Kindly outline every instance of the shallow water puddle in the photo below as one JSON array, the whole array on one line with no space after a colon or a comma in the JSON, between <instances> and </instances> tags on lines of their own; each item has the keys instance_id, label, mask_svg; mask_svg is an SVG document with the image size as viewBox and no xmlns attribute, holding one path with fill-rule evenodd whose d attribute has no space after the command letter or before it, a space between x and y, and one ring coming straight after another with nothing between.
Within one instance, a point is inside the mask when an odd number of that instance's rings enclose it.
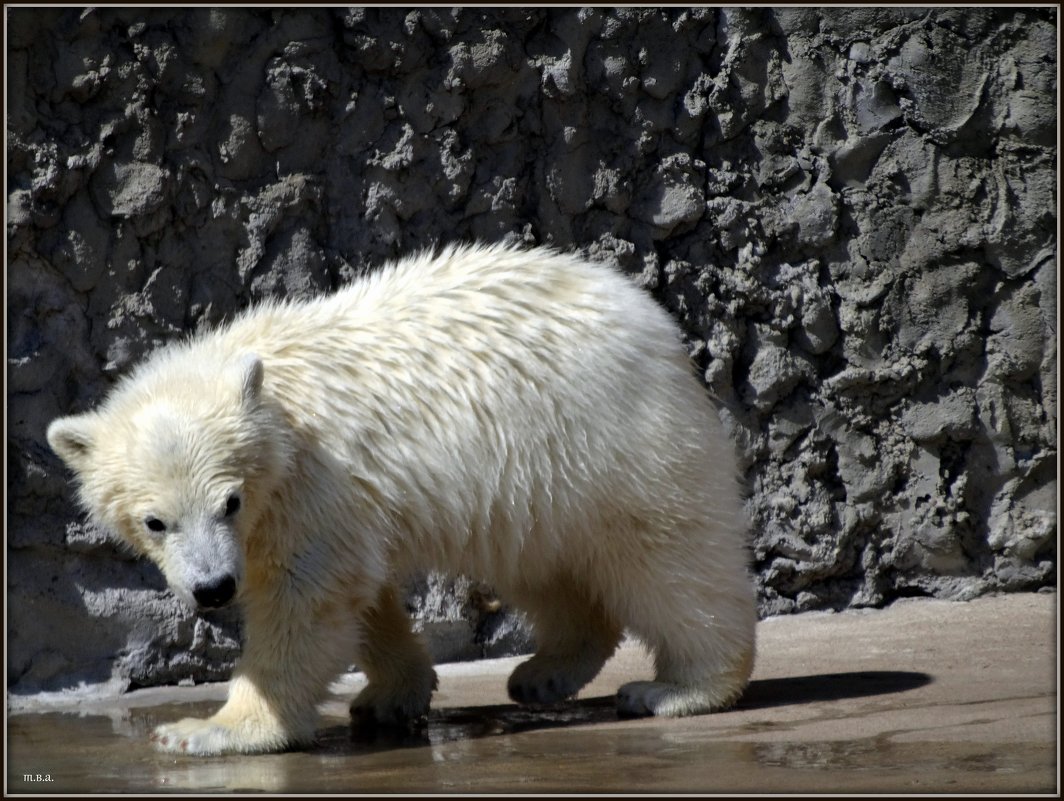
<instances>
[{"instance_id":1,"label":"shallow water puddle","mask_svg":"<svg viewBox=\"0 0 1064 801\"><path fill-rule=\"evenodd\" d=\"M146 734L161 721L210 713L218 703L173 704L124 710L112 716L55 713L15 715L9 719L8 791L13 793L322 792L572 792L903 791L1035 791L1052 789L1055 754L1050 746L1041 744L892 742L889 734L867 739L824 742L763 742L728 739L787 728L741 724L721 731L695 721L618 720L610 698L595 698L543 710L504 705L433 710L424 731L402 737L353 733L343 719L327 718L316 745L307 751L251 757L176 757L153 752Z\"/></svg>"}]
</instances>

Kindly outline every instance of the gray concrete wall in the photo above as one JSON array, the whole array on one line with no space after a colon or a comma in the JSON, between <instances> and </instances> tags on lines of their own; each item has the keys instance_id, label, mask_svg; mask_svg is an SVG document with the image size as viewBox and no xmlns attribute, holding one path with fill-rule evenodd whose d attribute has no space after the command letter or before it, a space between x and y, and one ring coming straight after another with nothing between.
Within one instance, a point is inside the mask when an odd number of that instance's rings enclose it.
<instances>
[{"instance_id":1,"label":"gray concrete wall","mask_svg":"<svg viewBox=\"0 0 1064 801\"><path fill-rule=\"evenodd\" d=\"M234 616L193 617L166 593L158 572L117 550L74 509L68 476L44 443L44 428L54 416L88 409L123 371L150 350L269 295L312 295L340 285L376 263L437 241L506 238L576 249L638 276L683 325L698 369L721 402L750 484L755 559L763 613L880 604L908 594L955 597L1047 586L1056 578L1056 12L1052 9L523 10L8 9L8 680L18 692L109 677L136 684L223 677L239 645ZM518 648L526 637L475 585L431 579L411 599L442 657L457 658Z\"/></svg>"}]
</instances>

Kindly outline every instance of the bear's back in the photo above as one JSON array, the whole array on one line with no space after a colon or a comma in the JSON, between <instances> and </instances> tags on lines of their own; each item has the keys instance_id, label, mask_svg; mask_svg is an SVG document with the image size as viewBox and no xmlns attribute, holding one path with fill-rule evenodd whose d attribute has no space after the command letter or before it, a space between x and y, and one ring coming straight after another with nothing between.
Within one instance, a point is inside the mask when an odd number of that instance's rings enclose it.
<instances>
[{"instance_id":1,"label":"bear's back","mask_svg":"<svg viewBox=\"0 0 1064 801\"><path fill-rule=\"evenodd\" d=\"M615 270L560 253L495 247L448 248L437 256L423 254L388 266L331 295L309 301L269 303L251 309L227 327L193 340L174 361L201 375L253 352L264 363L263 398L281 409L302 457L287 479L292 485L285 514L298 517L319 513L300 506L298 485L324 484L354 520L394 527L388 539L405 543L406 553L445 569L473 561L486 569L497 563L515 563L516 553L502 553L538 539L544 553L563 554L574 533L607 519L623 521L662 511L662 497L677 498L667 506L671 522L700 516L704 499L716 495L717 517L739 514L718 504L733 496L730 446L692 370L674 322L652 298ZM302 521L300 526L335 525L335 521Z\"/></svg>"}]
</instances>

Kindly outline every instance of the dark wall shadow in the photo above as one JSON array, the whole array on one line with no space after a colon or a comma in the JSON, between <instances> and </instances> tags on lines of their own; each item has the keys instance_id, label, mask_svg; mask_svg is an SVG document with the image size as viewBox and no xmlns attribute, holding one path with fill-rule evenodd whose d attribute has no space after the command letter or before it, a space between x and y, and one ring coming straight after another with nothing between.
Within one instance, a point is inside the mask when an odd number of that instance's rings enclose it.
<instances>
[{"instance_id":1,"label":"dark wall shadow","mask_svg":"<svg viewBox=\"0 0 1064 801\"><path fill-rule=\"evenodd\" d=\"M433 709L418 728L401 731L363 727L333 726L319 733L316 752L326 754L349 754L353 749L362 752L372 752L555 728L614 722L619 719L613 695L581 699L548 706L520 706L513 704ZM737 711L901 693L927 685L934 679L926 673L897 671L860 671L854 672L756 680L752 682L743 696L733 709Z\"/></svg>"}]
</instances>

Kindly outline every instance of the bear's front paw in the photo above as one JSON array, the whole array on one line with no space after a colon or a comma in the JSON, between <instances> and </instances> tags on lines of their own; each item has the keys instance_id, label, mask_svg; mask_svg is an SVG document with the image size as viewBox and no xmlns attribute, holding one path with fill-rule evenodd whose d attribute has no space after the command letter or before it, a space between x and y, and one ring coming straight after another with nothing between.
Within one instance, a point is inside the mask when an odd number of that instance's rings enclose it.
<instances>
[{"instance_id":1,"label":"bear's front paw","mask_svg":"<svg viewBox=\"0 0 1064 801\"><path fill-rule=\"evenodd\" d=\"M251 735L252 727L243 727L239 730L211 719L199 719L189 718L177 722L158 726L150 737L157 750L172 753L182 753L196 755L216 755L230 753L260 753L282 751L287 744L285 737L279 733L262 730Z\"/></svg>"},{"instance_id":2,"label":"bear's front paw","mask_svg":"<svg viewBox=\"0 0 1064 801\"><path fill-rule=\"evenodd\" d=\"M233 738L228 728L219 724L213 723L209 720L188 718L174 723L160 725L155 729L150 738L157 749L166 752L195 754L202 755L223 753Z\"/></svg>"}]
</instances>

